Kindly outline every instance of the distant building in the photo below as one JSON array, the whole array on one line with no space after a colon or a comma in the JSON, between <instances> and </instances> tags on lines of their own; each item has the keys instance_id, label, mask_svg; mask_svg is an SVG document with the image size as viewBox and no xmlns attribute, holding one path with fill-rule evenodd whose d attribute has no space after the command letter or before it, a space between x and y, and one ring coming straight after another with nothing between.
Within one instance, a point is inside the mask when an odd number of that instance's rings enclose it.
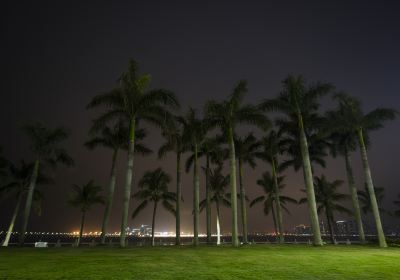
<instances>
[{"instance_id":1,"label":"distant building","mask_svg":"<svg viewBox=\"0 0 400 280\"><path fill-rule=\"evenodd\" d=\"M152 227L148 225L141 225L140 230L139 228L140 236L151 236L152 231Z\"/></svg>"},{"instance_id":2,"label":"distant building","mask_svg":"<svg viewBox=\"0 0 400 280\"><path fill-rule=\"evenodd\" d=\"M310 226L307 226L303 224L302 224L295 226L294 231L294 233L297 235L311 235L311 233L312 231Z\"/></svg>"},{"instance_id":3,"label":"distant building","mask_svg":"<svg viewBox=\"0 0 400 280\"><path fill-rule=\"evenodd\" d=\"M352 235L357 234L357 226L355 222L356 221L347 221L341 220L343 221L336 221L336 233L339 235Z\"/></svg>"}]
</instances>

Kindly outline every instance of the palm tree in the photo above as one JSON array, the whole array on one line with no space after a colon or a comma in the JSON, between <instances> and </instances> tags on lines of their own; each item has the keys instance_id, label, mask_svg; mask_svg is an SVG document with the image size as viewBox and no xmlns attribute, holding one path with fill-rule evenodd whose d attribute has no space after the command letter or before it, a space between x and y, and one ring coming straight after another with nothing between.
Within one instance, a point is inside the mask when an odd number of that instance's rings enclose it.
<instances>
[{"instance_id":1,"label":"palm tree","mask_svg":"<svg viewBox=\"0 0 400 280\"><path fill-rule=\"evenodd\" d=\"M0 149L0 178L1 178L7 175L6 168L7 170L8 162L2 155L3 150L1 146Z\"/></svg>"},{"instance_id":2,"label":"palm tree","mask_svg":"<svg viewBox=\"0 0 400 280\"><path fill-rule=\"evenodd\" d=\"M211 125L220 127L226 139L229 146L230 170L230 176L231 192L229 193L235 194L237 193L236 180L236 156L234 140L235 129L238 124L245 123L257 126L265 129L269 125L269 121L265 115L256 107L252 105L243 105L243 100L247 90L247 82L242 80L236 85L228 99L219 103L214 101L209 101L206 105L206 115L209 120ZM231 195L232 221L232 245L235 247L239 247L237 214L237 195Z\"/></svg>"},{"instance_id":3,"label":"palm tree","mask_svg":"<svg viewBox=\"0 0 400 280\"><path fill-rule=\"evenodd\" d=\"M243 243L246 244L248 243L248 236L247 213L247 208L245 188L243 184L243 165L247 163L250 167L254 169L256 165L255 161L255 157L258 155L258 151L261 146L261 144L252 133L250 133L243 138L237 137L234 138L236 158L237 158L238 162L239 183L240 195L239 194L241 209L241 215L243 235Z\"/></svg>"},{"instance_id":4,"label":"palm tree","mask_svg":"<svg viewBox=\"0 0 400 280\"><path fill-rule=\"evenodd\" d=\"M67 154L66 150L59 145L68 138L68 133L65 128L60 127L53 129L48 128L43 124L39 122L35 123L26 125L22 127L22 128L30 140L31 144L30 148L36 158L30 179L26 202L25 206L22 226L20 238L20 245L24 244L24 241L31 209L33 196L40 168L44 168L46 163L55 168L58 162L68 166L73 165L73 159Z\"/></svg>"},{"instance_id":5,"label":"palm tree","mask_svg":"<svg viewBox=\"0 0 400 280\"><path fill-rule=\"evenodd\" d=\"M149 203L153 203L152 230L152 246L154 246L154 242L155 220L158 203L161 201L165 209L174 214L175 214L175 210L173 204L176 199L176 194L168 191L168 185L171 181L171 177L160 168L155 169L157 170L151 171L147 171L143 176L139 182L139 191L134 194L134 197L139 199L142 201L134 211L132 215L132 218L136 217Z\"/></svg>"},{"instance_id":6,"label":"palm tree","mask_svg":"<svg viewBox=\"0 0 400 280\"><path fill-rule=\"evenodd\" d=\"M345 200L350 198L350 196L346 194L339 193L338 189L344 182L340 180L336 180L330 183L323 174L321 177L314 176L315 181L316 199L318 207L318 213L325 212L326 216L331 239L331 241L334 245L335 241L334 234L334 222L335 224L334 216L334 212L338 212L345 213L351 215L352 213L349 209L339 204L341 202ZM299 203L303 203L307 202L307 197L300 200Z\"/></svg>"},{"instance_id":7,"label":"palm tree","mask_svg":"<svg viewBox=\"0 0 400 280\"><path fill-rule=\"evenodd\" d=\"M363 190L358 190L357 193L362 206L361 205L361 209L364 214L373 213L373 212L370 195L368 189L367 184L365 184ZM384 199L384 193L385 189L382 187L375 187L374 185L374 191L376 199L378 203L378 205L382 204L382 203ZM380 213L383 213L387 211L382 207L378 207Z\"/></svg>"},{"instance_id":8,"label":"palm tree","mask_svg":"<svg viewBox=\"0 0 400 280\"><path fill-rule=\"evenodd\" d=\"M337 130L347 132L351 131L357 135L363 166L368 192L370 197L372 210L374 217L380 247L387 247L387 245L380 217L378 204L377 202L370 168L367 153L368 134L369 132L383 127L383 123L388 120L392 120L396 118L398 114L398 112L392 109L384 108L379 108L372 111L367 114L364 114L360 102L356 99L343 93L335 94L335 98L339 101L339 109L342 113L342 117L338 122Z\"/></svg>"},{"instance_id":9,"label":"palm tree","mask_svg":"<svg viewBox=\"0 0 400 280\"><path fill-rule=\"evenodd\" d=\"M301 155L304 178L306 186L309 210L314 238L314 245L319 246L323 246L319 225L313 182L313 173L310 158L310 152L306 132L307 128L307 124L304 117L317 110L319 106L318 102L318 98L327 94L334 88L330 84L322 83L317 83L312 86L307 86L302 76L296 76L289 75L283 82L283 89L278 98L264 101L260 107L263 109L275 111L279 111L283 113L297 124L297 130Z\"/></svg>"},{"instance_id":10,"label":"palm tree","mask_svg":"<svg viewBox=\"0 0 400 280\"><path fill-rule=\"evenodd\" d=\"M95 204L104 204L105 201L103 196L99 194L102 190L102 187L95 184L93 180L90 180L89 182L81 186L77 185L72 185L72 192L71 196L68 201L69 204L80 209L82 215L81 219L81 223L78 241L77 242L77 246L80 246L80 244L82 237L85 219L86 212Z\"/></svg>"},{"instance_id":11,"label":"palm tree","mask_svg":"<svg viewBox=\"0 0 400 280\"><path fill-rule=\"evenodd\" d=\"M265 194L258 197L251 201L250 208L259 203L263 203L264 206L263 210L265 215L269 215L271 212L276 236L283 231L283 228L279 229L277 213L277 208L282 209L289 213L289 211L286 207L286 204L289 203L297 204L296 200L290 197L282 195L277 196L277 192L276 183L278 186L278 192L281 192L285 186L283 183L284 177L280 176L276 178L268 172L264 172L261 179L257 179L257 185L261 187L264 193ZM279 202L275 199L279 196Z\"/></svg>"},{"instance_id":12,"label":"palm tree","mask_svg":"<svg viewBox=\"0 0 400 280\"><path fill-rule=\"evenodd\" d=\"M94 122L94 127L103 127L107 122L122 118L126 119L129 123L129 137L127 166L124 192L122 220L121 225L120 246L125 248L126 231L128 219L129 206L131 197L131 187L133 175L134 153L136 134L135 136L136 127L140 120L147 121L161 126L166 117L170 114L168 109L175 109L179 107L178 101L173 93L167 90L161 89L147 91L150 83L150 75L139 75L137 64L134 60L130 60L128 70L122 74L119 80L119 87L107 93L98 95L94 97L87 107L92 108L101 106L105 106L109 109Z\"/></svg>"},{"instance_id":13,"label":"palm tree","mask_svg":"<svg viewBox=\"0 0 400 280\"><path fill-rule=\"evenodd\" d=\"M283 149L283 145L277 132L272 130L267 136L262 139L262 146L263 150L255 155L270 164L272 169L272 177L274 189L272 193L276 196L273 199L275 202L276 215L277 233L279 237L279 242L284 244L284 237L282 215L282 211L281 207L279 190L278 177L279 167L278 158L278 154L282 153Z\"/></svg>"},{"instance_id":14,"label":"palm tree","mask_svg":"<svg viewBox=\"0 0 400 280\"><path fill-rule=\"evenodd\" d=\"M330 146L331 154L335 157L339 155L343 156L345 163L348 186L350 191L352 201L353 209L353 215L357 225L359 236L361 243L365 243L365 235L362 220L360 207L359 200L357 193L351 160L351 156L350 153L356 151L357 139L357 135L352 130L346 131L336 131L336 126L337 128L340 121L344 121L343 116L343 110L338 110L336 111L330 111L326 113L327 122L326 126L326 130L330 132L329 138L330 138L332 143ZM339 124L339 126L343 126L343 124Z\"/></svg>"},{"instance_id":15,"label":"palm tree","mask_svg":"<svg viewBox=\"0 0 400 280\"><path fill-rule=\"evenodd\" d=\"M217 245L220 245L220 238L221 234L220 225L220 207L223 206L230 207L231 203L228 197L227 189L229 185L230 176L228 175L226 176L222 174L222 165L220 165L213 171L209 169L209 177L210 199L210 203L215 203L216 209L216 217L217 239ZM200 202L200 212L206 207L207 203L207 199L205 199Z\"/></svg>"},{"instance_id":16,"label":"palm tree","mask_svg":"<svg viewBox=\"0 0 400 280\"><path fill-rule=\"evenodd\" d=\"M181 214L182 186L181 179L181 158L182 154L186 151L187 147L183 134L183 125L180 121L179 122L180 118L174 118L164 124L162 134L166 141L159 149L158 153L159 159L165 156L167 152L171 151L175 152L176 156L176 220L176 237L175 244L180 246L181 242L180 234L181 230L180 228L181 220L180 222Z\"/></svg>"},{"instance_id":17,"label":"palm tree","mask_svg":"<svg viewBox=\"0 0 400 280\"><path fill-rule=\"evenodd\" d=\"M110 177L109 190L106 199L106 204L103 219L101 237L100 235L101 244L105 244L105 240L114 197L114 193L116 181L116 163L119 150L123 149L128 150L128 129L123 120L119 120L113 127L106 126L99 131L96 131L95 135L90 140L85 143L85 146L91 150L100 146L111 149L112 151L112 159ZM135 142L135 153L145 155L150 154L152 151L141 143ZM136 129L135 135L137 140L141 140L145 138L147 132L143 129Z\"/></svg>"},{"instance_id":18,"label":"palm tree","mask_svg":"<svg viewBox=\"0 0 400 280\"><path fill-rule=\"evenodd\" d=\"M199 187L200 184L199 179L199 174L198 155L199 147L204 139L205 133L207 132L207 128L205 122L196 117L196 112L193 108L189 108L189 110L185 117L181 117L180 121L183 125L183 132L184 142L189 144L193 152L194 157L193 164L193 210L194 234L193 245L196 246L199 244L198 234L199 228L199 204L200 200Z\"/></svg>"},{"instance_id":19,"label":"palm tree","mask_svg":"<svg viewBox=\"0 0 400 280\"><path fill-rule=\"evenodd\" d=\"M400 194L398 194L398 200L393 201L393 202L398 208L399 209L395 210L394 215L398 217L400 217Z\"/></svg>"},{"instance_id":20,"label":"palm tree","mask_svg":"<svg viewBox=\"0 0 400 280\"><path fill-rule=\"evenodd\" d=\"M205 173L206 197L206 223L207 243L210 244L211 242L211 193L209 179L211 167L210 168L211 163L221 165L223 160L225 156L224 150L220 147L221 141L219 136L212 138L205 138L201 143L198 150L197 157L199 159L205 156L206 165L204 169ZM185 167L186 167L186 172L189 172L194 162L195 156L193 152L187 159Z\"/></svg>"},{"instance_id":21,"label":"palm tree","mask_svg":"<svg viewBox=\"0 0 400 280\"><path fill-rule=\"evenodd\" d=\"M16 200L15 206L10 223L6 236L2 246L7 247L15 224L16 219L18 215L23 196L27 193L29 185L30 179L34 165L33 163L28 164L24 161L21 161L19 167L9 162L9 176L7 184L6 184L0 188L0 193L3 193L15 196ZM33 207L39 215L41 211L41 202L43 198L43 192L35 188L33 196ZM37 178L37 185L44 185L52 183L54 181L52 179L46 176L40 171Z\"/></svg>"}]
</instances>

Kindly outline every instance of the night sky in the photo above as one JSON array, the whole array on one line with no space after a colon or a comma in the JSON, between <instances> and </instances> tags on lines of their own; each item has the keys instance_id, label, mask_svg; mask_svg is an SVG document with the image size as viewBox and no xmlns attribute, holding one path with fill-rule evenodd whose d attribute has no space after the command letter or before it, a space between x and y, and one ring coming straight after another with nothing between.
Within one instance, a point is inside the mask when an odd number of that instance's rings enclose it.
<instances>
[{"instance_id":1,"label":"night sky","mask_svg":"<svg viewBox=\"0 0 400 280\"><path fill-rule=\"evenodd\" d=\"M302 74L310 81L322 80L333 83L336 87L362 99L365 110L371 110L378 106L400 109L400 6L397 1L325 1L277 1L273 5L267 1L241 1L237 3L218 1L183 1L179 3L172 1L112 1L102 4L94 0L92 4L68 1L7 1L12 3L2 4L1 59L2 74L0 111L1 145L7 158L16 161L22 159L33 160L25 137L18 127L26 121L41 120L50 126L64 125L71 130L71 136L65 145L77 164L72 168L61 167L54 172L56 183L42 188L45 192L42 217L32 215L28 231L74 231L78 229L80 212L66 204L71 184L84 184L92 178L107 189L111 152L103 148L90 152L84 147L91 121L97 114L84 108L93 96L114 87L121 72L126 69L129 57L139 61L140 72L152 74L152 88L162 87L175 91L184 110L190 105L201 110L207 99L225 99L239 79L248 79L249 85L248 102L257 103L263 99L275 97L280 89L280 83L288 73ZM387 124L385 128L372 134L372 145L369 154L375 185L386 187L385 208L391 209L394 198L400 191L398 169L400 165L400 133L398 120ZM161 161L154 155L144 158L137 157L133 190L136 191L138 179L144 171L161 166L175 178L175 162L172 154ZM126 161L125 155L121 155L118 162L119 171L115 201L110 226L110 231L119 231L122 209L122 191ZM184 174L183 183L184 204L182 231L192 231L192 174ZM249 210L249 231L272 231L271 217L264 217L261 206ZM249 197L253 198L261 193L255 182L268 167L261 161L254 171L246 167L245 184ZM302 174L288 170L285 193L299 199L304 184ZM289 230L296 224L309 223L307 207L303 206L290 207L293 215L284 217L285 229ZM317 175L324 173L331 179L346 179L342 158L329 161L326 170L317 169ZM103 207L94 207L88 216L86 230L99 230L103 213ZM0 230L7 229L14 201L0 201ZM175 229L175 223L172 214L161 211L157 217L156 231ZM149 127L149 135L146 141L155 151L162 141L159 129ZM358 188L363 188L363 176L358 152L353 157ZM151 209L149 208L128 224L135 227L143 223L151 223ZM225 209L222 214L222 231L230 231L230 210ZM384 224L392 226L397 223L393 218L383 216ZM335 105L327 98L323 100L325 110ZM205 232L205 214L201 214L201 231ZM202 199L204 196L204 177L201 177ZM131 205L131 212L137 204L135 200ZM176 188L174 180L169 189ZM346 183L341 190L347 192Z\"/></svg>"}]
</instances>

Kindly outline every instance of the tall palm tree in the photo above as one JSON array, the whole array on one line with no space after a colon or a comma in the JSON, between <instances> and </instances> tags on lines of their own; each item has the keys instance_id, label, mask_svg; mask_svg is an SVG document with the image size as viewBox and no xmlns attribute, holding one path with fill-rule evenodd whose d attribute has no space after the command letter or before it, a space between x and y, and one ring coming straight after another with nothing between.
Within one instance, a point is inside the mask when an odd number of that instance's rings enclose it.
<instances>
[{"instance_id":1,"label":"tall palm tree","mask_svg":"<svg viewBox=\"0 0 400 280\"><path fill-rule=\"evenodd\" d=\"M365 243L366 240L362 220L359 199L357 193L357 188L355 182L351 160L351 152L354 152L356 150L357 140L357 136L355 132L351 130L345 131L336 131L336 127L338 127L337 122L344 121L342 109L335 111L330 111L326 113L326 130L330 133L329 137L332 143L330 146L331 154L335 157L339 155L343 157L345 162L347 181L351 196L352 203L353 209L353 215L357 225L359 237L361 243ZM338 125L343 126L342 123Z\"/></svg>"},{"instance_id":2,"label":"tall palm tree","mask_svg":"<svg viewBox=\"0 0 400 280\"><path fill-rule=\"evenodd\" d=\"M243 182L243 165L247 163L250 167L254 169L256 165L255 159L261 146L261 144L251 132L243 138L237 136L234 138L235 148L236 157L238 161L239 185L240 192L239 199L240 197L241 212L243 243L246 244L248 243L248 235L247 214L247 210L246 195L245 188Z\"/></svg>"},{"instance_id":3,"label":"tall palm tree","mask_svg":"<svg viewBox=\"0 0 400 280\"><path fill-rule=\"evenodd\" d=\"M230 176L228 175L226 176L222 174L222 165L219 165L215 170L209 170L209 176L210 198L210 202L215 203L216 209L216 217L217 239L217 245L220 245L221 234L220 225L220 207L223 206L230 207L231 203L228 197L227 189L229 185ZM207 203L207 199L205 199L200 202L200 212L206 207Z\"/></svg>"},{"instance_id":4,"label":"tall palm tree","mask_svg":"<svg viewBox=\"0 0 400 280\"><path fill-rule=\"evenodd\" d=\"M180 118L180 121L183 125L183 135L185 143L188 143L193 152L194 157L193 164L193 214L194 232L193 245L195 246L199 245L198 233L199 231L199 209L200 195L199 190L200 186L199 177L199 170L198 155L199 149L207 131L206 123L200 119L196 116L196 112L193 108L189 108L189 110L185 116Z\"/></svg>"},{"instance_id":5,"label":"tall palm tree","mask_svg":"<svg viewBox=\"0 0 400 280\"><path fill-rule=\"evenodd\" d=\"M105 201L103 196L99 194L102 190L102 187L95 184L93 180L90 180L89 182L81 186L77 185L72 185L72 191L71 196L68 201L71 206L79 208L82 214L81 221L79 236L77 243L77 246L80 246L81 241L82 237L85 219L86 214L94 204L104 204Z\"/></svg>"},{"instance_id":6,"label":"tall palm tree","mask_svg":"<svg viewBox=\"0 0 400 280\"><path fill-rule=\"evenodd\" d=\"M172 151L176 154L176 216L176 237L175 244L180 246L181 242L180 234L181 232L181 206L182 194L181 171L182 173L181 160L182 155L187 149L187 143L185 143L183 132L183 125L180 121L179 122L180 118L174 118L164 124L162 134L166 141L159 149L158 153L159 159L165 156L167 152Z\"/></svg>"},{"instance_id":7,"label":"tall palm tree","mask_svg":"<svg viewBox=\"0 0 400 280\"><path fill-rule=\"evenodd\" d=\"M338 192L338 188L344 183L340 180L336 180L330 183L323 174L321 177L314 176L315 181L316 199L318 207L318 213L325 212L326 217L330 234L331 241L334 245L335 241L334 234L334 225L335 221L334 216L334 212L345 213L351 215L352 213L349 209L339 204L341 202L350 198L349 195ZM298 203L303 203L307 202L307 197L301 199Z\"/></svg>"},{"instance_id":8,"label":"tall palm tree","mask_svg":"<svg viewBox=\"0 0 400 280\"><path fill-rule=\"evenodd\" d=\"M297 200L294 199L288 196L280 195L278 196L276 192L281 192L285 186L283 183L284 177L280 176L276 178L268 172L264 172L261 179L257 179L257 185L261 187L264 193L265 194L256 198L251 201L250 208L259 203L263 203L264 206L263 211L266 216L272 213L272 217L276 236L283 231L283 227L279 227L278 222L279 218L277 214L277 208L282 209L289 213L290 213L286 206L287 203L297 204ZM276 184L278 185L278 189L276 188ZM277 198L279 196L279 203L277 199Z\"/></svg>"},{"instance_id":9,"label":"tall palm tree","mask_svg":"<svg viewBox=\"0 0 400 280\"><path fill-rule=\"evenodd\" d=\"M254 125L259 127L265 129L270 123L266 116L256 107L252 105L243 105L243 100L247 90L247 82L242 80L234 87L233 92L226 100L219 103L214 101L209 101L206 105L206 116L209 120L211 125L219 127L226 138L229 147L230 169L230 177L231 191L230 193L235 194L237 193L236 180L236 156L234 140L235 129L238 124L243 123ZM232 221L232 245L235 247L239 247L237 214L237 195L231 195Z\"/></svg>"},{"instance_id":10,"label":"tall palm tree","mask_svg":"<svg viewBox=\"0 0 400 280\"><path fill-rule=\"evenodd\" d=\"M16 200L15 206L10 223L5 239L2 246L7 247L15 224L16 219L18 215L23 196L27 193L29 185L30 179L34 165L33 163L28 164L24 161L21 161L19 166L14 165L13 163L9 163L9 177L6 184L0 188L0 193L3 193L14 196ZM41 203L43 196L42 190L35 188L33 196L33 207L39 215L41 211ZM42 171L38 173L37 181L37 185L46 185L51 183L54 181L52 179L44 175Z\"/></svg>"},{"instance_id":11,"label":"tall palm tree","mask_svg":"<svg viewBox=\"0 0 400 280\"><path fill-rule=\"evenodd\" d=\"M172 203L175 203L176 198L176 194L168 191L168 185L171 181L171 177L160 168L155 169L157 170L151 171L147 171L143 176L139 182L139 191L134 194L134 197L139 199L142 201L134 211L132 215L132 218L136 217L149 203L153 203L152 228L152 246L156 245L154 242L155 220L158 203L161 202L164 208L175 215L175 211L174 207Z\"/></svg>"},{"instance_id":12,"label":"tall palm tree","mask_svg":"<svg viewBox=\"0 0 400 280\"><path fill-rule=\"evenodd\" d=\"M128 129L123 120L119 120L113 127L106 126L99 131L96 131L93 137L85 143L85 146L91 150L101 146L112 150L112 159L108 194L106 198L106 204L103 219L101 237L100 235L101 244L105 244L105 240L114 197L114 193L116 181L116 173L117 169L116 164L118 153L121 149L128 150L128 143L127 139L129 134ZM135 153L145 155L150 154L152 151L141 143L137 142L135 144ZM137 140L141 140L145 138L147 132L143 129L136 129L135 135Z\"/></svg>"},{"instance_id":13,"label":"tall palm tree","mask_svg":"<svg viewBox=\"0 0 400 280\"><path fill-rule=\"evenodd\" d=\"M131 197L131 188L133 175L134 153L135 141L136 137L135 133L137 125L141 120L156 124L161 125L169 114L169 109L175 109L179 107L178 101L173 93L167 90L159 89L147 91L150 84L150 75L139 75L137 64L134 60L130 60L128 70L122 74L119 80L119 87L110 92L98 95L93 98L87 107L92 108L101 106L105 106L108 110L95 120L95 127L103 127L105 123L122 118L126 119L129 123L129 137L127 167L124 191L122 220L121 225L120 246L125 248L126 231L128 219L129 206Z\"/></svg>"},{"instance_id":14,"label":"tall palm tree","mask_svg":"<svg viewBox=\"0 0 400 280\"><path fill-rule=\"evenodd\" d=\"M358 190L357 193L358 194L361 205L361 209L364 214L373 213L373 212L370 195L368 189L367 184L365 184L363 190ZM382 204L385 194L384 195L385 189L382 187L378 187L374 186L374 189L375 197L377 201L378 205ZM379 207L378 208L379 212L382 213L386 212L385 208Z\"/></svg>"},{"instance_id":15,"label":"tall palm tree","mask_svg":"<svg viewBox=\"0 0 400 280\"><path fill-rule=\"evenodd\" d=\"M204 169L205 173L206 197L206 207L205 205L206 213L206 225L207 243L210 244L211 242L211 193L209 180L211 168L211 163L221 165L225 157L225 151L221 147L221 140L219 136L211 138L204 138L199 147L197 155L198 159L205 157L206 165ZM187 159L185 166L186 168L186 172L189 172L192 167L195 158L195 154L193 152Z\"/></svg>"},{"instance_id":16,"label":"tall palm tree","mask_svg":"<svg viewBox=\"0 0 400 280\"><path fill-rule=\"evenodd\" d=\"M335 98L339 101L339 109L342 113L341 119L338 122L337 130L346 132L351 131L356 133L362 160L365 178L371 202L372 211L374 216L380 247L387 247L387 245L380 217L378 204L376 199L372 177L367 154L368 133L371 131L376 130L383 127L383 123L386 121L395 119L399 113L395 110L386 108L378 108L366 114L365 115L362 109L361 103L355 98L343 93L335 94Z\"/></svg>"},{"instance_id":17,"label":"tall palm tree","mask_svg":"<svg viewBox=\"0 0 400 280\"><path fill-rule=\"evenodd\" d=\"M398 217L400 217L400 194L398 194L398 200L393 201L393 202L398 208L399 209L395 210L394 215Z\"/></svg>"},{"instance_id":18,"label":"tall palm tree","mask_svg":"<svg viewBox=\"0 0 400 280\"><path fill-rule=\"evenodd\" d=\"M306 186L308 201L308 205L314 238L314 246L323 246L320 230L313 183L313 173L310 160L310 154L306 132L307 124L303 117L309 115L309 113L317 110L319 106L318 101L319 98L329 93L333 88L330 84L324 83L317 83L311 86L307 86L302 76L295 76L289 75L283 82L283 89L278 98L270 100L266 100L261 104L261 108L273 111L279 111L285 114L289 119L294 120L297 125L297 130L302 161L303 173Z\"/></svg>"},{"instance_id":19,"label":"tall palm tree","mask_svg":"<svg viewBox=\"0 0 400 280\"><path fill-rule=\"evenodd\" d=\"M29 124L22 127L25 133L28 137L31 143L30 148L35 157L35 161L30 180L26 201L20 238L20 246L24 243L25 236L31 209L33 196L39 172L39 169L44 168L46 163L55 168L59 162L60 163L69 166L73 165L73 160L60 145L63 142L68 138L68 133L65 128L60 127L53 129L47 127L43 124L39 122Z\"/></svg>"},{"instance_id":20,"label":"tall palm tree","mask_svg":"<svg viewBox=\"0 0 400 280\"><path fill-rule=\"evenodd\" d=\"M278 177L279 169L278 154L282 153L283 149L283 145L277 132L272 129L267 136L262 139L262 151L257 153L257 156L271 165L272 172L272 176L274 191L272 192L275 196L274 199L275 203L276 215L277 233L279 237L279 242L284 244L284 236L283 227L282 212L280 200L279 188Z\"/></svg>"}]
</instances>

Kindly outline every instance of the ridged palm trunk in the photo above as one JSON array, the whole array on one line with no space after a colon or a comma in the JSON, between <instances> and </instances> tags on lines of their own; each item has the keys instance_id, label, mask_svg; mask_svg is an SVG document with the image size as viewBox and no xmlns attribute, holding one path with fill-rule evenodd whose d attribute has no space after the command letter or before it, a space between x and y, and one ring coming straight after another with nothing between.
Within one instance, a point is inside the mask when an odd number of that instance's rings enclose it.
<instances>
[{"instance_id":1,"label":"ridged palm trunk","mask_svg":"<svg viewBox=\"0 0 400 280\"><path fill-rule=\"evenodd\" d=\"M136 120L132 119L130 123L129 139L128 156L125 187L124 190L123 207L123 211L121 227L120 244L121 248L126 246L126 231L128 219L129 207L131 195L131 189L133 174L134 155L135 137Z\"/></svg>"},{"instance_id":2,"label":"ridged palm trunk","mask_svg":"<svg viewBox=\"0 0 400 280\"><path fill-rule=\"evenodd\" d=\"M303 173L306 186L307 201L313 234L314 242L313 241L314 246L322 246L323 244L320 231L318 215L317 211L315 195L313 183L313 177L311 164L310 160L307 140L304 129L303 121L301 116L299 116L300 143L300 146L303 163Z\"/></svg>"},{"instance_id":3,"label":"ridged palm trunk","mask_svg":"<svg viewBox=\"0 0 400 280\"><path fill-rule=\"evenodd\" d=\"M220 211L219 204L220 203L216 202L216 220L217 236L217 245L220 245L221 243L220 239L221 239L220 222Z\"/></svg>"},{"instance_id":4,"label":"ridged palm trunk","mask_svg":"<svg viewBox=\"0 0 400 280\"><path fill-rule=\"evenodd\" d=\"M33 172L31 177L27 196L26 201L24 212L23 221L21 232L20 240L19 241L20 245L24 245L25 235L29 219L31 209L32 205L33 196L39 171L39 167L40 161L36 159L34 166Z\"/></svg>"},{"instance_id":5,"label":"ridged palm trunk","mask_svg":"<svg viewBox=\"0 0 400 280\"><path fill-rule=\"evenodd\" d=\"M176 165L177 163L176 172L177 172L176 179L176 238L175 242L176 246L181 244L180 231L180 224L181 212L180 210L182 193L181 184L181 153L177 151L176 157L177 155Z\"/></svg>"},{"instance_id":6,"label":"ridged palm trunk","mask_svg":"<svg viewBox=\"0 0 400 280\"><path fill-rule=\"evenodd\" d=\"M279 189L278 182L278 178L277 174L276 167L275 159L272 159L272 172L274 183L275 202L276 210L276 221L278 233L278 239L279 243L284 243L283 223L282 212L280 201Z\"/></svg>"},{"instance_id":7,"label":"ridged palm trunk","mask_svg":"<svg viewBox=\"0 0 400 280\"><path fill-rule=\"evenodd\" d=\"M357 189L355 185L355 183L352 166L351 165L351 160L349 152L348 152L346 148L344 158L345 156L345 161L346 169L348 184L350 191L353 206L354 212L354 217L357 225L359 236L360 241L361 243L365 243L365 237L361 215L360 207L357 193Z\"/></svg>"},{"instance_id":8,"label":"ridged palm trunk","mask_svg":"<svg viewBox=\"0 0 400 280\"><path fill-rule=\"evenodd\" d=\"M328 225L328 229L330 234L331 243L334 244L335 244L334 231L333 225L334 221L333 215L330 209L329 208L324 212L326 212L326 216Z\"/></svg>"},{"instance_id":9,"label":"ridged palm trunk","mask_svg":"<svg viewBox=\"0 0 400 280\"><path fill-rule=\"evenodd\" d=\"M230 164L230 174L231 194L231 198L232 220L232 246L237 247L239 246L238 232L237 209L237 197L236 174L236 167L235 148L234 143L233 132L232 127L229 127L229 134Z\"/></svg>"},{"instance_id":10,"label":"ridged palm trunk","mask_svg":"<svg viewBox=\"0 0 400 280\"><path fill-rule=\"evenodd\" d=\"M194 167L193 180L194 187L193 202L193 210L194 214L193 218L194 224L194 232L193 245L198 247L199 243L198 233L199 229L199 182L198 161L198 148L196 143L194 146L194 150L195 155L194 164L193 169Z\"/></svg>"},{"instance_id":11,"label":"ridged palm trunk","mask_svg":"<svg viewBox=\"0 0 400 280\"><path fill-rule=\"evenodd\" d=\"M275 206L273 205L271 205L271 209L273 222L275 235L278 236L278 231L277 220L275 210Z\"/></svg>"},{"instance_id":12,"label":"ridged palm trunk","mask_svg":"<svg viewBox=\"0 0 400 280\"><path fill-rule=\"evenodd\" d=\"M9 227L4 241L2 245L3 247L7 247L9 243L11 236L12 231L13 231L16 219L16 218L18 215L19 210L22 199L22 195L20 194L18 194L17 202L13 213Z\"/></svg>"},{"instance_id":13,"label":"ridged palm trunk","mask_svg":"<svg viewBox=\"0 0 400 280\"><path fill-rule=\"evenodd\" d=\"M109 189L109 191L106 203L102 226L102 232L100 237L101 241L101 244L105 244L107 229L108 231L108 225L112 207L113 203L115 187L116 183L116 161L118 153L118 149L115 149L113 153L111 171Z\"/></svg>"},{"instance_id":14,"label":"ridged palm trunk","mask_svg":"<svg viewBox=\"0 0 400 280\"><path fill-rule=\"evenodd\" d=\"M248 234L247 215L247 211L246 198L245 191L243 183L243 168L241 159L238 159L239 171L239 179L240 195L241 213L242 225L243 243L246 244L248 243Z\"/></svg>"},{"instance_id":15,"label":"ridged palm trunk","mask_svg":"<svg viewBox=\"0 0 400 280\"><path fill-rule=\"evenodd\" d=\"M376 226L377 233L380 247L387 247L387 245L380 217L380 215L375 193L371 173L367 155L367 153L362 129L361 128L357 130L358 134L360 148L360 151L362 160L366 183L368 191L370 198L371 206Z\"/></svg>"},{"instance_id":16,"label":"ridged palm trunk","mask_svg":"<svg viewBox=\"0 0 400 280\"><path fill-rule=\"evenodd\" d=\"M83 233L85 218L86 212L84 211L82 211L81 223L79 235L77 245L79 247L81 243Z\"/></svg>"},{"instance_id":17,"label":"ridged palm trunk","mask_svg":"<svg viewBox=\"0 0 400 280\"><path fill-rule=\"evenodd\" d=\"M157 208L157 202L154 202L153 214L152 221L152 246L155 246L155 239L154 235L155 229L155 220Z\"/></svg>"},{"instance_id":18,"label":"ridged palm trunk","mask_svg":"<svg viewBox=\"0 0 400 280\"><path fill-rule=\"evenodd\" d=\"M210 163L210 159L208 154L206 157L206 224L207 240L207 244L211 244L211 196L209 182Z\"/></svg>"}]
</instances>

